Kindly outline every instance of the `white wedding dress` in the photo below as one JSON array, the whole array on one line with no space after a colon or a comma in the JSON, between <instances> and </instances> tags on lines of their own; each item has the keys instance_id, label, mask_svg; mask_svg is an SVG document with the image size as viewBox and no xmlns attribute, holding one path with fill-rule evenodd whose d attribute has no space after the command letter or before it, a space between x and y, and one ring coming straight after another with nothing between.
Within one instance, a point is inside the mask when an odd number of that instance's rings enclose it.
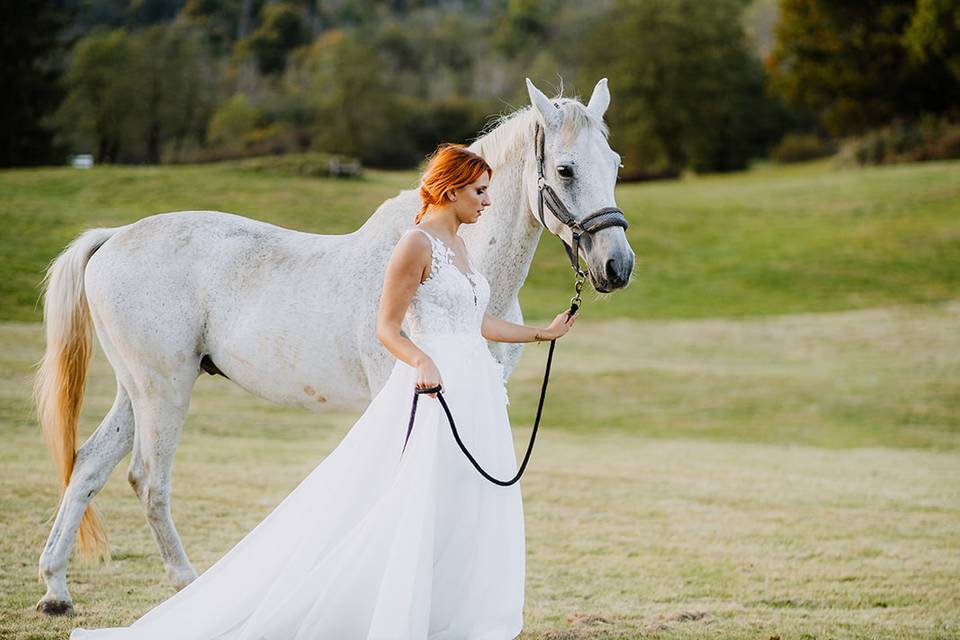
<instances>
[{"instance_id":1,"label":"white wedding dress","mask_svg":"<svg viewBox=\"0 0 960 640\"><path fill-rule=\"evenodd\" d=\"M261 523L193 582L127 627L72 631L69 640L507 640L521 633L525 563L524 526L519 484L501 488L482 478L458 449L437 399L422 395L410 440L402 454L417 370L398 360L387 382L341 442ZM417 288L405 319L406 333L437 364L447 400L464 443L485 469L496 477L513 477L517 468L507 411L502 368L489 351L479 329L490 294L488 281L471 265L472 274L461 271L453 262L453 252L439 240L418 228L432 240L431 276Z\"/></svg>"}]
</instances>

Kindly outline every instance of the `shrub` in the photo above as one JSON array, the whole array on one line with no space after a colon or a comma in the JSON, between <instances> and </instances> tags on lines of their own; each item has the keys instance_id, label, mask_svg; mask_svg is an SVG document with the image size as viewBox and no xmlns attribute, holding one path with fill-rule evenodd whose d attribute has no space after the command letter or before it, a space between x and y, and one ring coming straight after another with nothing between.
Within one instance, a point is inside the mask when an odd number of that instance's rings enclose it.
<instances>
[{"instance_id":1,"label":"shrub","mask_svg":"<svg viewBox=\"0 0 960 640\"><path fill-rule=\"evenodd\" d=\"M316 152L256 157L237 161L232 165L242 169L256 172L311 177L326 177L359 176L362 172L362 166L359 160L345 156Z\"/></svg>"},{"instance_id":2,"label":"shrub","mask_svg":"<svg viewBox=\"0 0 960 640\"><path fill-rule=\"evenodd\" d=\"M210 145L229 148L242 148L246 144L246 139L255 129L261 114L249 101L244 95L238 93L222 104L213 115L208 126L207 135L207 140Z\"/></svg>"},{"instance_id":3,"label":"shrub","mask_svg":"<svg viewBox=\"0 0 960 640\"><path fill-rule=\"evenodd\" d=\"M927 117L913 122L896 122L882 128L871 131L864 135L849 139L843 144L837 156L837 163L842 166L863 166L917 161L960 158L960 123L946 118Z\"/></svg>"},{"instance_id":4,"label":"shrub","mask_svg":"<svg viewBox=\"0 0 960 640\"><path fill-rule=\"evenodd\" d=\"M777 163L785 164L806 161L830 155L834 152L831 146L818 137L812 134L802 134L792 133L786 135L771 152L772 157Z\"/></svg>"}]
</instances>

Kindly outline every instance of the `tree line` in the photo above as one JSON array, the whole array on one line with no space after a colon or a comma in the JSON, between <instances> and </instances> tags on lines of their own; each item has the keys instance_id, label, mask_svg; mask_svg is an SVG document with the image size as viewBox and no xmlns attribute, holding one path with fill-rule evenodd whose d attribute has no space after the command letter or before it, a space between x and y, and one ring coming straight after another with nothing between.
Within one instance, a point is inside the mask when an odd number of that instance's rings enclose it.
<instances>
[{"instance_id":1,"label":"tree line","mask_svg":"<svg viewBox=\"0 0 960 640\"><path fill-rule=\"evenodd\" d=\"M624 158L624 178L671 176L685 170L722 171L743 168L751 158L765 156L786 134L799 131L825 139L837 139L891 123L934 117L956 120L960 96L960 9L954 0L866 0L854 3L802 0L605 0L590 4L556 0L116 0L12 0L3 7L4 74L16 97L13 117L0 125L4 166L60 162L68 152L91 152L99 162L192 162L256 155L318 150L356 157L372 167L413 167L440 141L470 141L490 116L525 104L524 76L555 90L588 90L599 77L609 77L614 100L608 113L613 144Z\"/></svg>"}]
</instances>

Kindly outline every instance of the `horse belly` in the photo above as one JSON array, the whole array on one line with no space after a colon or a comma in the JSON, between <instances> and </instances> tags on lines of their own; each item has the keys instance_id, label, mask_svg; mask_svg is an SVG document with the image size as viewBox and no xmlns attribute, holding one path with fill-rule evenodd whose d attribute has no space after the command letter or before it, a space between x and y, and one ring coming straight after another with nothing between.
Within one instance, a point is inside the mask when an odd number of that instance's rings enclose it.
<instances>
[{"instance_id":1,"label":"horse belly","mask_svg":"<svg viewBox=\"0 0 960 640\"><path fill-rule=\"evenodd\" d=\"M242 277L243 285L221 299L224 303L208 310L208 328L205 343L207 351L217 367L238 385L263 398L286 405L300 406L315 410L330 407L357 408L369 401L369 385L364 368L360 338L365 320L372 312L363 312L371 303L362 298L362 288L354 289L357 298L344 300L342 277L333 272L337 261L324 262L329 265L321 275L306 268L278 269L257 277Z\"/></svg>"},{"instance_id":2,"label":"horse belly","mask_svg":"<svg viewBox=\"0 0 960 640\"><path fill-rule=\"evenodd\" d=\"M238 385L260 397L285 405L300 406L313 410L328 408L357 408L369 401L366 383L354 343L334 327L331 317L308 318L301 312L293 315L249 313L244 321L235 324L226 336L209 340L210 355L218 369Z\"/></svg>"}]
</instances>

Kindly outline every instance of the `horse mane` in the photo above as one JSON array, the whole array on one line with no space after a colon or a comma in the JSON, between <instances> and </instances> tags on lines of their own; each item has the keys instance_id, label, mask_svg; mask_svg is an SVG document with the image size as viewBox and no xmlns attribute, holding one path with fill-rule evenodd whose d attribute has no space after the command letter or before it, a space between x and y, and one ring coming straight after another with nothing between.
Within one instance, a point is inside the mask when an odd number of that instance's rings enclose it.
<instances>
[{"instance_id":1,"label":"horse mane","mask_svg":"<svg viewBox=\"0 0 960 640\"><path fill-rule=\"evenodd\" d=\"M483 157L495 169L523 157L524 147L533 144L536 123L540 121L539 112L532 106L528 105L513 112L496 116L486 125L478 138L470 145L470 149ZM551 100L562 114L561 135L572 137L585 128L592 127L598 129L606 139L608 132L606 124L587 109L576 97L568 98L557 96Z\"/></svg>"}]
</instances>

